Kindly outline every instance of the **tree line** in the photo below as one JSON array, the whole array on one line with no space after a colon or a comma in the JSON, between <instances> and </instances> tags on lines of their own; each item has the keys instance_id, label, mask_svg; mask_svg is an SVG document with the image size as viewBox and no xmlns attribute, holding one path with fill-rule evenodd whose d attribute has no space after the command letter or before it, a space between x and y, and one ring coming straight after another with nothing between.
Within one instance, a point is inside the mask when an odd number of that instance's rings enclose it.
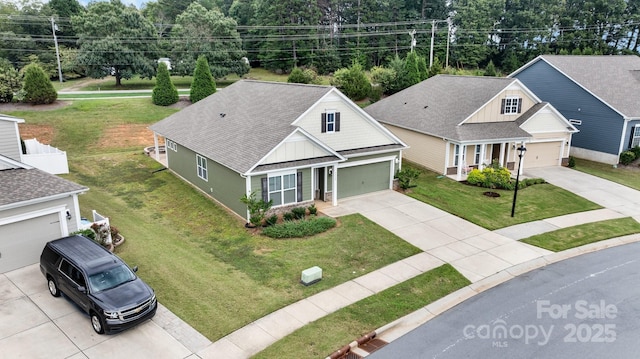
<instances>
[{"instance_id":1,"label":"tree line","mask_svg":"<svg viewBox=\"0 0 640 359\"><path fill-rule=\"evenodd\" d=\"M365 70L391 66L395 60L415 51L417 58L426 58L428 68L435 62L445 67L473 69L495 66L504 73L509 73L539 54L637 54L640 48L640 0L390 0L386 1L374 0L161 0L146 3L141 10L114 0L107 2L91 2L85 7L76 0L54 0L44 3L34 0L22 0L22 3L0 1L0 77L8 65L18 70L30 63L38 63L52 79L59 77L54 37L59 46L60 66L64 77L87 76L99 78L112 75L118 83L133 76L152 77L156 74L158 57L171 58L171 75L192 75L198 56L205 56L215 79L231 74L245 75L251 66L262 67L275 72L290 73L295 67L312 68L319 74L331 74L356 62Z\"/></svg>"}]
</instances>

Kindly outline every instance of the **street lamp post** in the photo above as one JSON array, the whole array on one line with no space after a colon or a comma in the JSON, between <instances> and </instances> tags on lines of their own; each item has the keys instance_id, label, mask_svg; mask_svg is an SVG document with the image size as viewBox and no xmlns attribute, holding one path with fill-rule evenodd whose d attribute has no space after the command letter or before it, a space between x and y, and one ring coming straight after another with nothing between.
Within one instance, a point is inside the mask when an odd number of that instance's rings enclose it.
<instances>
[{"instance_id":1,"label":"street lamp post","mask_svg":"<svg viewBox=\"0 0 640 359\"><path fill-rule=\"evenodd\" d=\"M526 147L522 144L517 148L519 160L516 178L516 182L514 192L512 208L511 213L511 217L514 217L516 202L517 195L519 184L519 177L522 163L522 159L526 151Z\"/></svg>"}]
</instances>

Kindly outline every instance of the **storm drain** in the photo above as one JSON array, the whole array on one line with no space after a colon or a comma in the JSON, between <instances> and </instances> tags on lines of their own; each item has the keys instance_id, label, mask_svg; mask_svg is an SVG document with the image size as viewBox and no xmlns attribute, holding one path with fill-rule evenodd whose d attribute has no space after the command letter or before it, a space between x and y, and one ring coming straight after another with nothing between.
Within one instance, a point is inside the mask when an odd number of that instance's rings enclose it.
<instances>
[{"instance_id":1,"label":"storm drain","mask_svg":"<svg viewBox=\"0 0 640 359\"><path fill-rule=\"evenodd\" d=\"M358 346L358 348L359 348L370 353L372 353L376 351L384 346L388 344L386 341L379 339L374 338Z\"/></svg>"}]
</instances>

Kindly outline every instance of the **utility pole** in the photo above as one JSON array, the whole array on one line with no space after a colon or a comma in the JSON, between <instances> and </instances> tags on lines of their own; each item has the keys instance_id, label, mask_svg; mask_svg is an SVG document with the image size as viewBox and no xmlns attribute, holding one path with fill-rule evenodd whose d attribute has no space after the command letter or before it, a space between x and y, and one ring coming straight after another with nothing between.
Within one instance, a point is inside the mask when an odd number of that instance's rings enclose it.
<instances>
[{"instance_id":1,"label":"utility pole","mask_svg":"<svg viewBox=\"0 0 640 359\"><path fill-rule=\"evenodd\" d=\"M434 45L435 27L435 20L432 20L432 32L431 36L430 53L430 62L429 67L430 69L433 65L433 57Z\"/></svg>"},{"instance_id":2,"label":"utility pole","mask_svg":"<svg viewBox=\"0 0 640 359\"><path fill-rule=\"evenodd\" d=\"M416 38L415 40L416 31L415 29L408 33L411 37L411 52L413 52L415 47L417 43Z\"/></svg>"},{"instance_id":3,"label":"utility pole","mask_svg":"<svg viewBox=\"0 0 640 359\"><path fill-rule=\"evenodd\" d=\"M59 80L61 84L63 81L61 67L60 59L59 50L56 33L57 27L57 26L54 21L55 20L52 16L51 19L52 31L55 45L58 70Z\"/></svg>"},{"instance_id":4,"label":"utility pole","mask_svg":"<svg viewBox=\"0 0 640 359\"><path fill-rule=\"evenodd\" d=\"M446 55L445 68L448 68L449 66L449 54L450 46L451 28L451 24L450 19L447 19L448 27L447 39L446 50Z\"/></svg>"}]
</instances>

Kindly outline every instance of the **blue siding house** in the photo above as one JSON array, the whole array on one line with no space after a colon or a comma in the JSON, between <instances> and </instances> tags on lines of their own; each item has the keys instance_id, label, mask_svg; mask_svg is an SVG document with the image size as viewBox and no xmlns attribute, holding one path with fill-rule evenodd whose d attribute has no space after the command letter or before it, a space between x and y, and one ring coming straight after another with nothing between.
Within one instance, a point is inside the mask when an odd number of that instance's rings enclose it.
<instances>
[{"instance_id":1,"label":"blue siding house","mask_svg":"<svg viewBox=\"0 0 640 359\"><path fill-rule=\"evenodd\" d=\"M518 79L543 101L549 102L580 131L573 136L571 155L577 157L610 164L618 164L620 153L640 144L640 57L634 55L620 56L566 56L544 55L536 58L508 76Z\"/></svg>"}]
</instances>

